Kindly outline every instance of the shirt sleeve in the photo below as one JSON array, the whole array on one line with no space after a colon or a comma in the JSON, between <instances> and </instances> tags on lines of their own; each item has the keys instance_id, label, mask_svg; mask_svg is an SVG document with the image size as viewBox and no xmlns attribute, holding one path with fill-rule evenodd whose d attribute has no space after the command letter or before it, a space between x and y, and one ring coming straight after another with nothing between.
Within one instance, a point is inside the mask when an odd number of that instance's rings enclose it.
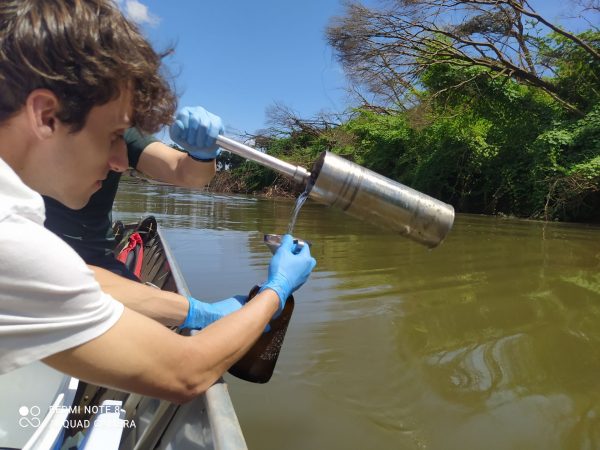
<instances>
[{"instance_id":1,"label":"shirt sleeve","mask_svg":"<svg viewBox=\"0 0 600 450\"><path fill-rule=\"evenodd\" d=\"M74 251L58 237L36 222L19 215L9 215L0 221L0 373L4 373L61 351L80 345L101 335L113 326L120 319L124 306L109 295L102 292L91 271Z\"/></svg>"},{"instance_id":2,"label":"shirt sleeve","mask_svg":"<svg viewBox=\"0 0 600 450\"><path fill-rule=\"evenodd\" d=\"M137 128L130 128L125 131L124 138L126 143L130 167L136 168L141 154L147 146L154 142L159 141L154 136L142 134Z\"/></svg>"}]
</instances>

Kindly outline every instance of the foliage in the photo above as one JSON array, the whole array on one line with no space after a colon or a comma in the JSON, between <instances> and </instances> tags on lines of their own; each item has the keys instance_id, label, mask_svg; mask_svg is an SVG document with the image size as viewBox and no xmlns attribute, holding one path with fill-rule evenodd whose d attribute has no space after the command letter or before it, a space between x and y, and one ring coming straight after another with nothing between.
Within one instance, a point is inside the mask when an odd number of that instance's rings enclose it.
<instances>
[{"instance_id":1,"label":"foliage","mask_svg":"<svg viewBox=\"0 0 600 450\"><path fill-rule=\"evenodd\" d=\"M416 114L405 113L385 114L367 109L357 109L352 118L340 126L315 134L293 133L286 137L270 140L265 150L272 155L309 169L319 153L325 150L333 151L361 165L454 205L458 211L577 221L600 221L600 104L596 104L583 118L575 121L566 120L548 95L512 81L483 77L467 90L435 98L422 93L422 102L428 106ZM260 192L271 186L285 184L285 180L270 170L246 161L233 170L237 180L244 180L243 192ZM441 78L448 77L456 68L436 72ZM287 183L284 189L295 193L294 187Z\"/></svg>"},{"instance_id":2,"label":"foliage","mask_svg":"<svg viewBox=\"0 0 600 450\"><path fill-rule=\"evenodd\" d=\"M583 119L571 124L562 124L546 131L539 136L531 146L535 157L535 176L544 188L536 190L539 198L543 193L545 198L543 215L546 219L557 218L565 220L592 221L600 221L600 103L596 105Z\"/></svg>"},{"instance_id":3,"label":"foliage","mask_svg":"<svg viewBox=\"0 0 600 450\"><path fill-rule=\"evenodd\" d=\"M553 83L561 97L576 105L583 111L589 111L600 99L600 60L591 56L588 52L563 36L552 34L547 41L549 45L543 50L546 58L553 61L553 65L556 69ZM594 48L600 49L600 31L588 31L579 35Z\"/></svg>"}]
</instances>

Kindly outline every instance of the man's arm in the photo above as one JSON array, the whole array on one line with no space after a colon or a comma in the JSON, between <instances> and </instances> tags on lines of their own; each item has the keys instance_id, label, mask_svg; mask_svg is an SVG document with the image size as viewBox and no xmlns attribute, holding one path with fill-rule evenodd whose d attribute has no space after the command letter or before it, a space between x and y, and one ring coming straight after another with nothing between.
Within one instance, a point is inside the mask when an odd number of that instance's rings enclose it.
<instances>
[{"instance_id":1,"label":"man's arm","mask_svg":"<svg viewBox=\"0 0 600 450\"><path fill-rule=\"evenodd\" d=\"M207 389L232 365L248 351L260 335L273 315L284 308L286 301L293 292L305 283L316 263L306 245L298 252L291 235L285 235L280 246L269 264L268 278L261 291L243 307L211 324L192 337L184 337L176 334L143 316L127 308L116 323L109 330L85 343L44 358L44 362L56 369L89 382L161 398L176 402L185 402Z\"/></svg>"},{"instance_id":2,"label":"man's arm","mask_svg":"<svg viewBox=\"0 0 600 450\"><path fill-rule=\"evenodd\" d=\"M198 300L192 297L187 298L176 293L163 291L122 277L99 267L87 265L93 271L96 280L100 285L101 289L131 309L168 326L178 326L193 329L199 329L204 328L213 322L241 308L247 302L247 296L239 295L218 301L206 302Z\"/></svg>"},{"instance_id":3,"label":"man's arm","mask_svg":"<svg viewBox=\"0 0 600 450\"><path fill-rule=\"evenodd\" d=\"M216 171L216 165L215 161L204 162L195 160L189 156L186 152L179 151L160 142L153 142L147 146L141 154L136 168L143 173L156 180L184 187L201 188L207 185L213 177Z\"/></svg>"},{"instance_id":4,"label":"man's arm","mask_svg":"<svg viewBox=\"0 0 600 450\"><path fill-rule=\"evenodd\" d=\"M87 265L93 271L96 279L100 285L102 290L121 302L128 308L153 319L167 326L179 326L183 323L187 316L189 307L189 303L187 299L181 295L171 292L161 290L130 280L99 267Z\"/></svg>"},{"instance_id":5,"label":"man's arm","mask_svg":"<svg viewBox=\"0 0 600 450\"><path fill-rule=\"evenodd\" d=\"M144 316L126 308L118 322L105 333L93 340L43 359L45 363L58 370L88 382L181 403L188 401L208 389L224 372L247 352L258 338L271 318L279 308L280 299L273 290L267 289L256 296L241 309L210 325L194 336L187 337L176 334Z\"/></svg>"},{"instance_id":6,"label":"man's arm","mask_svg":"<svg viewBox=\"0 0 600 450\"><path fill-rule=\"evenodd\" d=\"M136 168L147 175L158 180L179 186L200 188L209 183L216 171L216 159L220 152L216 142L217 136L225 131L221 118L207 111L201 106L182 108L177 114L169 131L171 139L183 148L187 152L180 152L160 142L155 142L147 145L142 152L137 163Z\"/></svg>"}]
</instances>

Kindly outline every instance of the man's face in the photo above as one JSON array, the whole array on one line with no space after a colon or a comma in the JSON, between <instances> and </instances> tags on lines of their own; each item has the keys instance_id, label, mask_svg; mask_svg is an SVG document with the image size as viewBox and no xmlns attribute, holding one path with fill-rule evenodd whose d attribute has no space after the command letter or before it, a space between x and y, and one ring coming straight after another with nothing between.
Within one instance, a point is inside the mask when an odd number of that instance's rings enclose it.
<instances>
[{"instance_id":1,"label":"man's face","mask_svg":"<svg viewBox=\"0 0 600 450\"><path fill-rule=\"evenodd\" d=\"M121 94L117 99L91 109L84 127L76 133L69 132L68 127L62 126L56 137L53 163L56 179L48 180L51 184L51 192L46 193L72 209L80 209L87 204L92 194L99 190L109 171L113 170L121 172L127 169L128 165L125 143L123 139L123 132L131 126L132 104L130 90L123 90Z\"/></svg>"}]
</instances>

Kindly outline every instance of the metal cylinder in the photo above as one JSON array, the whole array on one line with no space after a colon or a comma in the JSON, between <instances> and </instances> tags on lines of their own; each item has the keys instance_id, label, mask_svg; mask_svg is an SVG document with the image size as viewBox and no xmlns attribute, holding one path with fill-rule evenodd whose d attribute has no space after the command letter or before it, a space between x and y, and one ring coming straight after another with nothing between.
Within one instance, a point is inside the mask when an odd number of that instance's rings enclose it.
<instances>
[{"instance_id":1,"label":"metal cylinder","mask_svg":"<svg viewBox=\"0 0 600 450\"><path fill-rule=\"evenodd\" d=\"M392 229L407 237L428 247L432 248L441 243L453 225L454 217L454 208L449 205L369 170L330 152L323 152L313 166L308 187L310 197L321 203L338 208L357 218Z\"/></svg>"}]
</instances>

